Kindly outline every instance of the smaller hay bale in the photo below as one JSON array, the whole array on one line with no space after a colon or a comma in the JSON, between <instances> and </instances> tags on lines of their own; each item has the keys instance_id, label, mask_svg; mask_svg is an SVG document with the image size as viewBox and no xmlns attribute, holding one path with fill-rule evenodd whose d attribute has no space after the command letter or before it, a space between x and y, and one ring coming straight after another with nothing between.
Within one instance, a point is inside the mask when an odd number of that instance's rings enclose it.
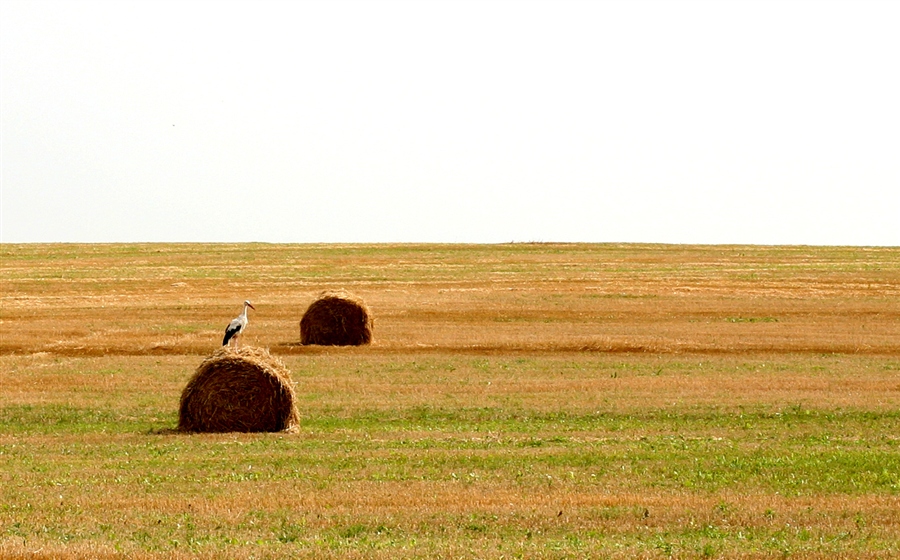
<instances>
[{"instance_id":1,"label":"smaller hay bale","mask_svg":"<svg viewBox=\"0 0 900 560\"><path fill-rule=\"evenodd\" d=\"M283 363L263 349L245 346L237 350L226 347L215 352L202 362L182 393L179 411L179 430L189 432L266 432L295 431L299 423L299 414L297 410L290 372Z\"/></svg>"},{"instance_id":2,"label":"smaller hay bale","mask_svg":"<svg viewBox=\"0 0 900 560\"><path fill-rule=\"evenodd\" d=\"M321 293L316 301L311 304L300 321L301 344L306 345L312 344L337 346L356 345L363 345L371 343L373 326L374 321L368 308L362 299L343 291L327 291Z\"/></svg>"}]
</instances>

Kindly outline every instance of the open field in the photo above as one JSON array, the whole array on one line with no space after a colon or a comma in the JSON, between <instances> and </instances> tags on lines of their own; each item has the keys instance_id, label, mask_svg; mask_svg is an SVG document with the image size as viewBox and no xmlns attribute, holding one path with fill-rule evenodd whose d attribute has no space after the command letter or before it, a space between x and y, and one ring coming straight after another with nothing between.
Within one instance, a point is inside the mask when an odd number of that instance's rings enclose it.
<instances>
[{"instance_id":1,"label":"open field","mask_svg":"<svg viewBox=\"0 0 900 560\"><path fill-rule=\"evenodd\" d=\"M3 245L0 249L0 558L894 558L900 556L900 312L900 248L512 244L506 245ZM245 343L268 348L292 370L302 419L298 434L176 434L178 399L194 368L220 344L224 328L248 297L255 305ZM359 349L300 346L299 319L320 290L344 288L362 297L375 314L374 344Z\"/></svg>"}]
</instances>

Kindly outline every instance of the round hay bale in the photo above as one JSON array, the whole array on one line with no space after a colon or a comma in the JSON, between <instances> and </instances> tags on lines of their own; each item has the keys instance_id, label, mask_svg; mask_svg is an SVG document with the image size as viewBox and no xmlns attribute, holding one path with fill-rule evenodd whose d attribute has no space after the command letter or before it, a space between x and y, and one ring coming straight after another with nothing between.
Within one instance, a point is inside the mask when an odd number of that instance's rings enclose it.
<instances>
[{"instance_id":1,"label":"round hay bale","mask_svg":"<svg viewBox=\"0 0 900 560\"><path fill-rule=\"evenodd\" d=\"M340 291L335 292L325 291L309 307L300 321L301 344L306 345L310 344L340 346L369 344L372 340L373 320L368 308L362 299L346 292Z\"/></svg>"},{"instance_id":2,"label":"round hay bale","mask_svg":"<svg viewBox=\"0 0 900 560\"><path fill-rule=\"evenodd\" d=\"M299 414L295 405L295 397L289 370L277 359L261 348L243 347L237 350L226 347L217 351L202 362L181 395L178 430L190 432L274 432L295 430L299 423Z\"/></svg>"}]
</instances>

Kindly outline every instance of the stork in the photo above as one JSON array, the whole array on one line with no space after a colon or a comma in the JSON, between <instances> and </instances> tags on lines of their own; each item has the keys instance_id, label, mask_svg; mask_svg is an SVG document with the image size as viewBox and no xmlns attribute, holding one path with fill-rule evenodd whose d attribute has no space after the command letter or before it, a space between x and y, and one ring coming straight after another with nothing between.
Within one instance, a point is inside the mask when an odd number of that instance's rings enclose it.
<instances>
[{"instance_id":1,"label":"stork","mask_svg":"<svg viewBox=\"0 0 900 560\"><path fill-rule=\"evenodd\" d=\"M245 330L248 324L248 320L247 313L249 308L256 309L249 300L245 300L243 310L241 314L230 322L226 329L223 341L223 346L227 346L231 340L234 340L234 344L237 349L238 345L238 338Z\"/></svg>"}]
</instances>

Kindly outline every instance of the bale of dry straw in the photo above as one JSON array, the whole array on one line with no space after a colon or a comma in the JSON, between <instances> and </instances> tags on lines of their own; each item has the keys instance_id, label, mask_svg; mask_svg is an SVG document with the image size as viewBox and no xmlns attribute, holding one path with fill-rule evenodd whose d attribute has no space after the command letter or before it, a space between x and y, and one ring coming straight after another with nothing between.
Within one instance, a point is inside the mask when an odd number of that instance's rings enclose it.
<instances>
[{"instance_id":1,"label":"bale of dry straw","mask_svg":"<svg viewBox=\"0 0 900 560\"><path fill-rule=\"evenodd\" d=\"M179 430L191 432L274 432L295 430L299 423L299 415L295 403L295 396L289 371L280 360L272 356L264 349L244 346L237 350L226 347L217 351L202 362L182 393L179 412Z\"/></svg>"},{"instance_id":2,"label":"bale of dry straw","mask_svg":"<svg viewBox=\"0 0 900 560\"><path fill-rule=\"evenodd\" d=\"M309 307L301 319L300 326L302 344L333 345L339 346L368 344L372 341L373 319L368 308L362 299L343 291L325 291Z\"/></svg>"}]
</instances>

